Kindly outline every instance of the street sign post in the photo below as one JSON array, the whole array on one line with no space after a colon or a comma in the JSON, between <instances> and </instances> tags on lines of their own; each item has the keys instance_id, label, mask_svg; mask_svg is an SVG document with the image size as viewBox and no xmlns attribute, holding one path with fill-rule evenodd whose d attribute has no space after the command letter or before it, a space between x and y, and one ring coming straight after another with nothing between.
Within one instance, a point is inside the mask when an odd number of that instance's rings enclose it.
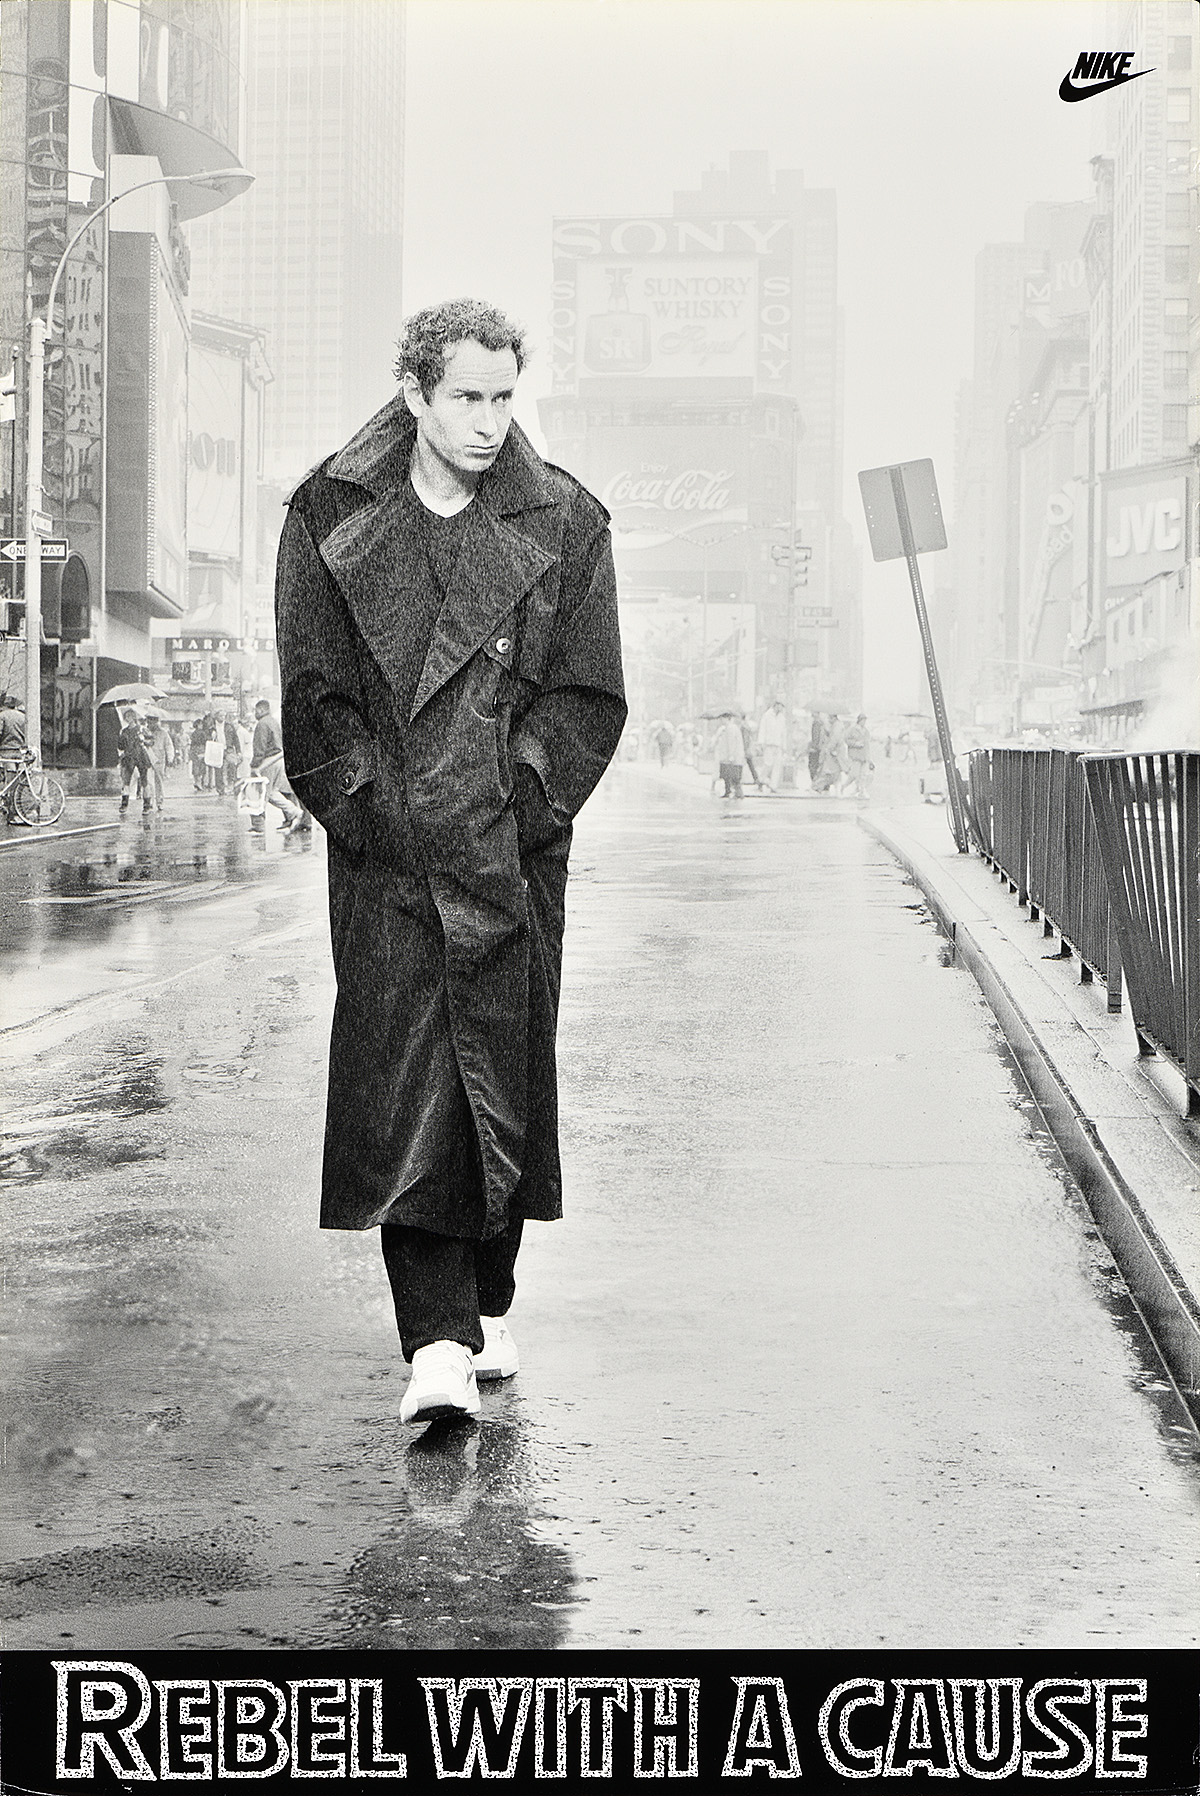
<instances>
[{"instance_id":1,"label":"street sign post","mask_svg":"<svg viewBox=\"0 0 1200 1796\"><path fill-rule=\"evenodd\" d=\"M946 778L946 786L956 847L960 853L969 853L968 806L957 767L917 561L918 553L945 549L947 542L931 458L859 472L859 480L874 561L904 558L907 563Z\"/></svg>"},{"instance_id":2,"label":"street sign post","mask_svg":"<svg viewBox=\"0 0 1200 1796\"><path fill-rule=\"evenodd\" d=\"M66 562L69 552L69 539L40 538L40 562ZM0 542L0 556L14 563L26 560L27 542L22 538L2 538Z\"/></svg>"}]
</instances>

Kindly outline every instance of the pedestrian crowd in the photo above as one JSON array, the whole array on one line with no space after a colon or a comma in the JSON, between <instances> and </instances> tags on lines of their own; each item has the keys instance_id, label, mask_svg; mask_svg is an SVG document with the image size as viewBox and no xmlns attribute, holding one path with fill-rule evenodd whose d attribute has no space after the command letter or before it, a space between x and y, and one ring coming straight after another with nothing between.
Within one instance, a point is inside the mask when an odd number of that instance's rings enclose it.
<instances>
[{"instance_id":1,"label":"pedestrian crowd","mask_svg":"<svg viewBox=\"0 0 1200 1796\"><path fill-rule=\"evenodd\" d=\"M731 706L715 715L716 728L708 747L716 765L714 789L719 782L724 798L743 798L747 782L759 793L773 794L795 783L795 768L803 764L801 751L791 752L798 731L791 729L784 701L776 697L764 708L755 726L740 708ZM869 799L874 768L872 738L864 712L847 721L833 710L813 712L806 748L809 783L814 793ZM662 767L679 754L693 765L699 763L706 744L696 727L655 718L643 733L650 752ZM631 729L625 735L622 748L627 758L638 758L644 736Z\"/></svg>"},{"instance_id":2,"label":"pedestrian crowd","mask_svg":"<svg viewBox=\"0 0 1200 1796\"><path fill-rule=\"evenodd\" d=\"M268 804L282 812L281 828L291 833L311 830L311 815L290 790L285 773L279 722L271 713L270 702L262 698L256 703L253 729L227 710L207 713L193 722L185 745L182 725L169 729L153 710L142 716L133 705L122 708L117 750L122 792L119 809L125 815L132 800L140 803L143 815L162 810L167 771L179 762L189 764L194 792L234 797L248 814L251 831L264 832Z\"/></svg>"}]
</instances>

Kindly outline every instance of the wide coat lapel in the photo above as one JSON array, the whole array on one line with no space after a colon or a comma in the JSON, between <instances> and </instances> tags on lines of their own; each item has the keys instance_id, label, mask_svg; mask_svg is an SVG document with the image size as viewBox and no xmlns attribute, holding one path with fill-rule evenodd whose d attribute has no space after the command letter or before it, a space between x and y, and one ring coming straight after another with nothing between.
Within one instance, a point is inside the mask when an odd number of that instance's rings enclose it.
<instances>
[{"instance_id":1,"label":"wide coat lapel","mask_svg":"<svg viewBox=\"0 0 1200 1796\"><path fill-rule=\"evenodd\" d=\"M408 472L416 424L399 395L369 421L326 467L328 477L365 488L367 500L339 523L319 547L347 602L363 637L393 689L402 687L406 644L413 625L411 595L431 581ZM540 460L515 424L493 466L481 481L455 570L449 583L426 656L410 716L414 716L469 659L553 563L556 555L524 532L514 520L520 513L555 505L558 495Z\"/></svg>"}]
</instances>

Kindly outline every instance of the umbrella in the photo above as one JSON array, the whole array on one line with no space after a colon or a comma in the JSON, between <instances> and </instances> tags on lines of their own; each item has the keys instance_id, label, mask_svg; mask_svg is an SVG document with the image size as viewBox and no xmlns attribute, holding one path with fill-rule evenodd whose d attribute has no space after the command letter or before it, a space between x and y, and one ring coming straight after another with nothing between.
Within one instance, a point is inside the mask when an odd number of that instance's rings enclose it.
<instances>
[{"instance_id":1,"label":"umbrella","mask_svg":"<svg viewBox=\"0 0 1200 1796\"><path fill-rule=\"evenodd\" d=\"M96 707L111 703L116 704L126 703L135 704L142 704L159 700L167 696L163 690L146 684L134 683L127 683L110 688L96 700Z\"/></svg>"}]
</instances>

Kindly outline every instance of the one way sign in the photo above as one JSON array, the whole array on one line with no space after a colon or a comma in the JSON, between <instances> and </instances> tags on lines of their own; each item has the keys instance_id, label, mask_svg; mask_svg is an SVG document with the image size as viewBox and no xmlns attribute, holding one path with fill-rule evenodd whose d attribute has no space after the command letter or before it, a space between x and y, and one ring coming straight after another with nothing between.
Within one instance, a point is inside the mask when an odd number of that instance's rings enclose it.
<instances>
[{"instance_id":1,"label":"one way sign","mask_svg":"<svg viewBox=\"0 0 1200 1796\"><path fill-rule=\"evenodd\" d=\"M40 558L42 562L65 562L68 556L69 539L51 539L43 538L41 542L41 553ZM0 541L0 555L12 562L23 561L26 557L26 540L22 538L5 538Z\"/></svg>"}]
</instances>

